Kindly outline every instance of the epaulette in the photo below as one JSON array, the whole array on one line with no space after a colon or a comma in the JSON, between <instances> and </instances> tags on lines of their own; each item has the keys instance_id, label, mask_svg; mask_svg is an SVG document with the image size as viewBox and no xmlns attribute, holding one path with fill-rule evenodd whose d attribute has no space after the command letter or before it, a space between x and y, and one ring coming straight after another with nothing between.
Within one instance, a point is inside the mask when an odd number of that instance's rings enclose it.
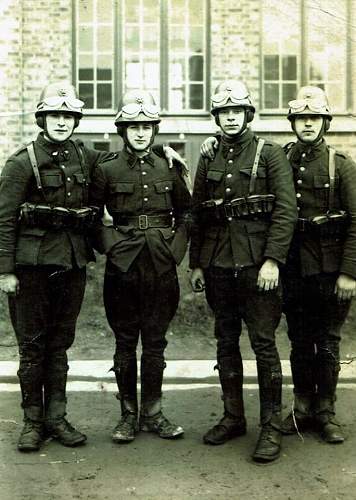
<instances>
[{"instance_id":1,"label":"epaulette","mask_svg":"<svg viewBox=\"0 0 356 500\"><path fill-rule=\"evenodd\" d=\"M18 156L21 152L26 151L27 147L30 143L28 144L24 144L17 149L11 156Z\"/></svg>"},{"instance_id":2,"label":"epaulette","mask_svg":"<svg viewBox=\"0 0 356 500\"><path fill-rule=\"evenodd\" d=\"M104 158L100 161L100 164L106 163L107 162L118 158L119 156L119 152L115 152L117 153L111 153L110 156L108 156Z\"/></svg>"},{"instance_id":3,"label":"epaulette","mask_svg":"<svg viewBox=\"0 0 356 500\"><path fill-rule=\"evenodd\" d=\"M338 156L342 157L343 159L347 159L350 157L347 154L338 150L337 151L336 149L335 154Z\"/></svg>"},{"instance_id":4,"label":"epaulette","mask_svg":"<svg viewBox=\"0 0 356 500\"><path fill-rule=\"evenodd\" d=\"M292 141L288 143L283 146L283 149L286 155L288 155L293 147L296 143Z\"/></svg>"}]
</instances>

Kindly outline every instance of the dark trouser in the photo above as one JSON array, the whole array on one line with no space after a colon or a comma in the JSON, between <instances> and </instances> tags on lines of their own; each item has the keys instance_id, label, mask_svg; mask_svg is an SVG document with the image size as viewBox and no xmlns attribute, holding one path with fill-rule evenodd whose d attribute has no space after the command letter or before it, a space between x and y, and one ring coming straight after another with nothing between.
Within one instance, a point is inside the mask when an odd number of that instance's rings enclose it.
<instances>
[{"instance_id":1,"label":"dark trouser","mask_svg":"<svg viewBox=\"0 0 356 500\"><path fill-rule=\"evenodd\" d=\"M18 342L20 361L18 373L22 394L22 404L24 408L32 406L43 407L43 388L46 403L49 399L64 401L68 365L66 352L72 344L74 339L76 322L81 306L84 294L86 275L86 269L74 269L66 271L52 266L20 267L16 272L20 285L19 295L9 298L9 306L11 319Z\"/></svg>"},{"instance_id":2,"label":"dark trouser","mask_svg":"<svg viewBox=\"0 0 356 500\"><path fill-rule=\"evenodd\" d=\"M166 331L177 309L179 298L179 288L176 267L172 260L172 268L163 274L157 275L150 254L145 246L140 254L127 272L121 272L108 261L106 269L104 284L104 302L108 321L115 335L116 343L116 349L114 357L114 371L131 373L130 377L131 383L126 377L125 388L119 388L120 392L126 391L126 396L130 399L136 399L135 393L127 394L134 391L136 385L133 370L136 363L136 351L139 337L141 333L142 352L141 365L141 396L144 401L157 400L161 395L161 389L164 366L164 351L167 344L166 337Z\"/></svg>"},{"instance_id":3,"label":"dark trouser","mask_svg":"<svg viewBox=\"0 0 356 500\"><path fill-rule=\"evenodd\" d=\"M235 274L234 269L210 267L205 271L206 291L207 300L215 315L215 336L217 340L217 358L219 370L224 373L242 373L242 361L239 344L243 320L247 326L250 342L256 358L260 391L261 415L261 422L265 423L271 420L272 415L281 412L281 389L282 377L280 360L275 341L275 331L279 323L282 309L280 287L276 290L265 292L259 291L257 287L258 267L250 267Z\"/></svg>"},{"instance_id":4,"label":"dark trouser","mask_svg":"<svg viewBox=\"0 0 356 500\"><path fill-rule=\"evenodd\" d=\"M339 346L341 338L340 330L347 316L352 301L339 302L334 292L335 284L339 273L326 273L303 277L298 273L298 269L291 266L286 269L283 281L284 289L284 306L288 327L288 335L291 342L291 353L290 358L294 387L294 391L297 396L306 396L312 399L314 394L318 394L318 399L334 401L338 375L340 369Z\"/></svg>"}]
</instances>

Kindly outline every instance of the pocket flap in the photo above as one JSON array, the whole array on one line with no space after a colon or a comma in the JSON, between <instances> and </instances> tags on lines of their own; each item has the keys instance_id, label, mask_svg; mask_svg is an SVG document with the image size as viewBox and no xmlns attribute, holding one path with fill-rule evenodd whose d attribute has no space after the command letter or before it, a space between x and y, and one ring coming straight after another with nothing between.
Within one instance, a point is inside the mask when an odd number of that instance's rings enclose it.
<instances>
[{"instance_id":1,"label":"pocket flap","mask_svg":"<svg viewBox=\"0 0 356 500\"><path fill-rule=\"evenodd\" d=\"M74 173L73 176L78 184L82 184L85 183L86 179L83 174L84 173L79 172L78 173Z\"/></svg>"},{"instance_id":2,"label":"pocket flap","mask_svg":"<svg viewBox=\"0 0 356 500\"><path fill-rule=\"evenodd\" d=\"M223 176L224 172L216 170L209 170L207 173L207 179L212 181L217 182L221 181L221 180Z\"/></svg>"},{"instance_id":3,"label":"pocket flap","mask_svg":"<svg viewBox=\"0 0 356 500\"><path fill-rule=\"evenodd\" d=\"M266 178L267 173L266 172L266 167L263 167L259 166L257 170L257 177L260 178ZM241 168L239 172L247 176L251 177L252 169L253 168Z\"/></svg>"},{"instance_id":4,"label":"pocket flap","mask_svg":"<svg viewBox=\"0 0 356 500\"><path fill-rule=\"evenodd\" d=\"M154 185L157 193L163 193L167 192L172 191L173 187L173 182L169 180L165 181L160 181L155 183Z\"/></svg>"},{"instance_id":5,"label":"pocket flap","mask_svg":"<svg viewBox=\"0 0 356 500\"><path fill-rule=\"evenodd\" d=\"M329 188L330 186L330 180L328 175L315 175L314 178L314 187L317 188ZM336 188L339 184L339 177L335 177L335 186Z\"/></svg>"},{"instance_id":6,"label":"pocket flap","mask_svg":"<svg viewBox=\"0 0 356 500\"><path fill-rule=\"evenodd\" d=\"M41 180L44 187L59 187L63 185L63 180L61 174L44 174L41 176Z\"/></svg>"},{"instance_id":7,"label":"pocket flap","mask_svg":"<svg viewBox=\"0 0 356 500\"><path fill-rule=\"evenodd\" d=\"M134 183L130 182L117 182L115 183L111 183L110 186L110 192L113 193L133 193L134 191Z\"/></svg>"}]
</instances>

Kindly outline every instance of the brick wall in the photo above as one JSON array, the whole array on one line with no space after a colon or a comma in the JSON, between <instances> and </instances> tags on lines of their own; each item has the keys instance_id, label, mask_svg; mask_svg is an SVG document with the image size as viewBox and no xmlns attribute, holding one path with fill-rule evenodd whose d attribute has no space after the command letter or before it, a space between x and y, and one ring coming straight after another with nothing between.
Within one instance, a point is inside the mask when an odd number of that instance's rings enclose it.
<instances>
[{"instance_id":1,"label":"brick wall","mask_svg":"<svg viewBox=\"0 0 356 500\"><path fill-rule=\"evenodd\" d=\"M260 2L253 0L211 0L211 44L212 92L221 80L239 78L246 82L257 106L259 106L259 98L260 38Z\"/></svg>"},{"instance_id":2,"label":"brick wall","mask_svg":"<svg viewBox=\"0 0 356 500\"><path fill-rule=\"evenodd\" d=\"M0 133L0 165L2 165L11 152L35 136L38 130L34 118L34 112L41 90L45 84L51 81L72 79L72 0L1 0L0 5L1 28L0 39L0 71L2 96L0 97L2 106L0 112L1 128L5 133Z\"/></svg>"}]
</instances>

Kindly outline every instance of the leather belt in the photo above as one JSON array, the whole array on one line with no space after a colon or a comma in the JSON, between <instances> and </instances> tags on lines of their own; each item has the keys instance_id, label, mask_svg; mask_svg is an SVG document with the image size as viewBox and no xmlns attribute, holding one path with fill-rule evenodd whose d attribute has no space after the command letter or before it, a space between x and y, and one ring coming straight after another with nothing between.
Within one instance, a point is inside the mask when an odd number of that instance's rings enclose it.
<instances>
[{"instance_id":1,"label":"leather belt","mask_svg":"<svg viewBox=\"0 0 356 500\"><path fill-rule=\"evenodd\" d=\"M126 226L130 225L138 229L145 230L149 228L170 227L172 226L172 222L173 220L171 215L144 215L133 216L114 216L114 226Z\"/></svg>"}]
</instances>

